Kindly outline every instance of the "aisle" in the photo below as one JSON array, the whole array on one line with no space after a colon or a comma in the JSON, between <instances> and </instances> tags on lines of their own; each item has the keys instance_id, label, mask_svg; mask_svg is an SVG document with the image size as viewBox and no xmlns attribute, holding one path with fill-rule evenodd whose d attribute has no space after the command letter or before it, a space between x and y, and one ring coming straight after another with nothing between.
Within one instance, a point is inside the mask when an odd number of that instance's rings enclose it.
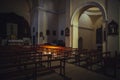
<instances>
[{"instance_id":1,"label":"aisle","mask_svg":"<svg viewBox=\"0 0 120 80\"><path fill-rule=\"evenodd\" d=\"M66 63L66 76L72 80L116 80L110 77L105 76L101 74L96 73L88 70L81 67L76 66L72 64ZM38 80L63 80L63 77L61 76L57 73L54 72L40 77L39 76Z\"/></svg>"},{"instance_id":2,"label":"aisle","mask_svg":"<svg viewBox=\"0 0 120 80\"><path fill-rule=\"evenodd\" d=\"M84 68L76 66L72 64L67 64L66 67L66 74L67 76L72 78L72 80L115 80L113 78L105 76L101 74L99 74L95 72L90 71Z\"/></svg>"}]
</instances>

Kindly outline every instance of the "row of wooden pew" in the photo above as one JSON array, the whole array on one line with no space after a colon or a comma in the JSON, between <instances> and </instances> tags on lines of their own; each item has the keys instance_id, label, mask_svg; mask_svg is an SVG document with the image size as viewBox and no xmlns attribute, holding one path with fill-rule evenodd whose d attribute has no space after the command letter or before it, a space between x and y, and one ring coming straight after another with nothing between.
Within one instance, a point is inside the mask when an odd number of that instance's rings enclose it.
<instances>
[{"instance_id":1,"label":"row of wooden pew","mask_svg":"<svg viewBox=\"0 0 120 80\"><path fill-rule=\"evenodd\" d=\"M37 52L35 49L35 47L27 46L7 46L5 47L1 47L0 50L0 79L3 80L21 80L28 79L37 80L37 76L41 74L46 71L46 72L49 71L55 71L55 69L59 69L60 76L61 75L65 76L65 62L66 58L63 56L62 56L58 58L54 58L52 54L44 54L41 52ZM54 63L57 62L57 63L55 66Z\"/></svg>"},{"instance_id":2,"label":"row of wooden pew","mask_svg":"<svg viewBox=\"0 0 120 80\"><path fill-rule=\"evenodd\" d=\"M115 53L111 53L110 51L103 52L96 50L86 50L88 49L77 50L76 48L75 52L76 53L72 55L74 56L73 59L74 59L73 63L75 63L75 64L86 68L90 70L94 71L98 69L101 69L103 73L107 75L108 74L110 73L106 71L109 70L107 69L111 70L112 75L109 75L115 77L116 77L117 73L117 70L120 69L120 54L116 51ZM111 56L111 54L115 54L115 56ZM96 68L94 67L97 66Z\"/></svg>"},{"instance_id":3,"label":"row of wooden pew","mask_svg":"<svg viewBox=\"0 0 120 80\"><path fill-rule=\"evenodd\" d=\"M119 63L120 58L119 54L116 52L114 57L111 57L111 53L109 51L105 52L103 52L96 50L89 50L85 49L79 50L77 48L53 49L50 51L52 51L51 54L44 54L44 51L47 52L49 51L49 49L44 49L40 47L32 46L4 46L0 47L0 79L3 80L21 80L28 79L37 80L38 75L40 75L45 72L52 71L56 71L54 70L59 69L59 71L60 75L64 76L63 79L64 79L66 75L65 72L65 63L70 60L73 59L75 64L79 65L80 66L84 67L91 70L94 70L94 66L97 66L103 69L103 72L106 73L106 71L108 68L112 68L114 72L114 76L116 76L116 73L117 69L120 69L120 61ZM54 51L57 55L57 56L54 55Z\"/></svg>"}]
</instances>

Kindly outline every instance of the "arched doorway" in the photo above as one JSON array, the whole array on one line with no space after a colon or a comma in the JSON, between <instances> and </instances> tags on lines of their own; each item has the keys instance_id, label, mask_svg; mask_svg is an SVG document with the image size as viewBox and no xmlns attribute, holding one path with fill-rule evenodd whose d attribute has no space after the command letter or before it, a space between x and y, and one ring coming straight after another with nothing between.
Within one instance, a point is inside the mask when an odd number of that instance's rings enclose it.
<instances>
[{"instance_id":1,"label":"arched doorway","mask_svg":"<svg viewBox=\"0 0 120 80\"><path fill-rule=\"evenodd\" d=\"M86 3L82 5L80 5L82 6L77 9L76 10L73 15L71 21L71 35L73 36L70 37L71 41L70 39L71 43L71 47L76 48L78 48L79 44L78 46L79 43L78 42L79 38L78 40L79 36L82 36L78 34L80 34L79 28L85 29L90 31L93 32L94 29L90 28L86 28L79 25L79 20L81 16L85 11L91 9L89 8L94 8L94 7L100 10L101 12L102 17L103 17L102 23L103 24L99 25L99 29L102 25L102 30L104 31L106 25L107 15L106 17L106 12L104 8L101 4L94 2L88 2ZM105 42L100 45L104 46L105 49L106 45L106 42ZM89 38L90 41L93 42L90 38L94 35L90 35ZM91 34L95 34L94 36L96 36L96 35L96 31L94 31L95 32ZM95 41L96 39L95 37L94 42L95 43L97 42ZM83 44L84 42L84 37L83 39ZM91 46L90 44L89 46Z\"/></svg>"},{"instance_id":2,"label":"arched doorway","mask_svg":"<svg viewBox=\"0 0 120 80\"><path fill-rule=\"evenodd\" d=\"M78 49L82 49L83 47L83 38L81 37L79 37L78 44Z\"/></svg>"}]
</instances>

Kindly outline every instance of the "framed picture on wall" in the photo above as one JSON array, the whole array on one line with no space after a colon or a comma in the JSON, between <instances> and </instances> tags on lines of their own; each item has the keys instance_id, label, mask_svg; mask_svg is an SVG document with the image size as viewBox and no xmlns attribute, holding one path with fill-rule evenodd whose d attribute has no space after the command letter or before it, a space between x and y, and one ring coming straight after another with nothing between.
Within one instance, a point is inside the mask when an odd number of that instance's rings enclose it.
<instances>
[{"instance_id":1,"label":"framed picture on wall","mask_svg":"<svg viewBox=\"0 0 120 80\"><path fill-rule=\"evenodd\" d=\"M61 31L61 36L63 36L64 35L64 31L62 29Z\"/></svg>"},{"instance_id":2,"label":"framed picture on wall","mask_svg":"<svg viewBox=\"0 0 120 80\"><path fill-rule=\"evenodd\" d=\"M70 35L70 31L68 27L66 28L65 29L65 36L69 36Z\"/></svg>"},{"instance_id":3,"label":"framed picture on wall","mask_svg":"<svg viewBox=\"0 0 120 80\"><path fill-rule=\"evenodd\" d=\"M33 32L35 32L35 27L33 27Z\"/></svg>"},{"instance_id":4,"label":"framed picture on wall","mask_svg":"<svg viewBox=\"0 0 120 80\"><path fill-rule=\"evenodd\" d=\"M50 35L50 32L47 28L46 33L47 36Z\"/></svg>"},{"instance_id":5,"label":"framed picture on wall","mask_svg":"<svg viewBox=\"0 0 120 80\"><path fill-rule=\"evenodd\" d=\"M118 35L118 24L114 21L112 20L108 25L108 35Z\"/></svg>"},{"instance_id":6,"label":"framed picture on wall","mask_svg":"<svg viewBox=\"0 0 120 80\"><path fill-rule=\"evenodd\" d=\"M10 39L16 39L17 37L18 29L18 25L14 23L7 23L7 34Z\"/></svg>"},{"instance_id":7,"label":"framed picture on wall","mask_svg":"<svg viewBox=\"0 0 120 80\"><path fill-rule=\"evenodd\" d=\"M36 37L38 37L38 32L36 32Z\"/></svg>"},{"instance_id":8,"label":"framed picture on wall","mask_svg":"<svg viewBox=\"0 0 120 80\"><path fill-rule=\"evenodd\" d=\"M40 37L43 37L43 32L40 32Z\"/></svg>"},{"instance_id":9,"label":"framed picture on wall","mask_svg":"<svg viewBox=\"0 0 120 80\"><path fill-rule=\"evenodd\" d=\"M53 30L53 36L56 36L56 32L57 31Z\"/></svg>"}]
</instances>

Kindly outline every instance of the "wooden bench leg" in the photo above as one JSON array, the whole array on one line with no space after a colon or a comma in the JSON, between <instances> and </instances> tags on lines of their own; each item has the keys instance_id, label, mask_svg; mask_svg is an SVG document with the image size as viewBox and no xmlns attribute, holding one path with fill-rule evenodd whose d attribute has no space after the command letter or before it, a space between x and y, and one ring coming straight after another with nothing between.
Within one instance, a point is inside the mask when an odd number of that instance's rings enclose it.
<instances>
[{"instance_id":1,"label":"wooden bench leg","mask_svg":"<svg viewBox=\"0 0 120 80\"><path fill-rule=\"evenodd\" d=\"M65 60L60 60L60 74L64 76L65 76Z\"/></svg>"},{"instance_id":2,"label":"wooden bench leg","mask_svg":"<svg viewBox=\"0 0 120 80\"><path fill-rule=\"evenodd\" d=\"M37 63L35 63L35 69L33 71L33 80L37 80Z\"/></svg>"}]
</instances>

